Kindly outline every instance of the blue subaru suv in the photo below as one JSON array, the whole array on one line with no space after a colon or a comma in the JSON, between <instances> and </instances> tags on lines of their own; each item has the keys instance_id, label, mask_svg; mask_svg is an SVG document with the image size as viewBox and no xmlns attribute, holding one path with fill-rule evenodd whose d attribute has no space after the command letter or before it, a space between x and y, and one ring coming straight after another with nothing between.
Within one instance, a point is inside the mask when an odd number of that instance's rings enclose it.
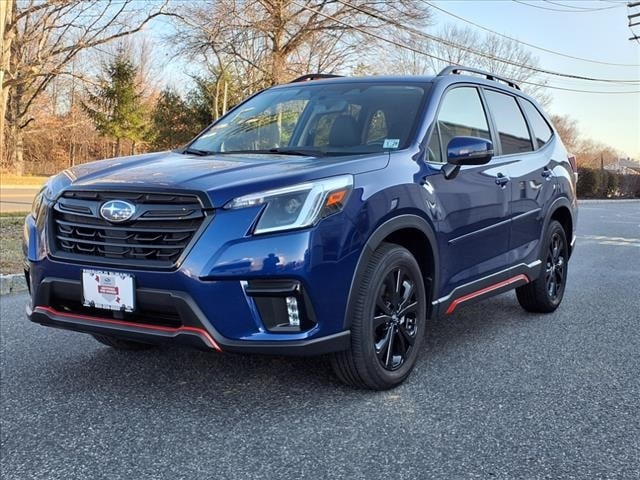
<instances>
[{"instance_id":1,"label":"blue subaru suv","mask_svg":"<svg viewBox=\"0 0 640 480\"><path fill-rule=\"evenodd\" d=\"M455 311L467 303L515 288L519 303L530 312L551 312L559 306L567 283L567 265L574 243L577 208L575 163L540 106L510 81L485 72L459 67L448 67L434 77L347 78L313 74L261 92L244 101L179 150L112 159L76 166L51 178L35 200L24 227L25 272L31 295L27 310L28 319L43 325L88 333L106 345L121 349L143 349L159 343L180 343L221 352L306 355L329 354L336 375L349 385L383 390L400 384L410 373L423 346L427 318Z\"/></svg>"}]
</instances>

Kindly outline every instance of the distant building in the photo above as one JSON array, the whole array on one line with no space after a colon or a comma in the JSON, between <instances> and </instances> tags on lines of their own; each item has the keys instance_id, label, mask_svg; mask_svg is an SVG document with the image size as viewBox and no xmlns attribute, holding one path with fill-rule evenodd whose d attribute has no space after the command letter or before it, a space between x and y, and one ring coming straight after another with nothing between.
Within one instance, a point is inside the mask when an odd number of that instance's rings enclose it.
<instances>
[{"instance_id":1,"label":"distant building","mask_svg":"<svg viewBox=\"0 0 640 480\"><path fill-rule=\"evenodd\" d=\"M629 158L619 158L618 160L610 164L604 166L604 169L608 171L613 172L620 174L631 174L640 175L640 162L634 160Z\"/></svg>"}]
</instances>

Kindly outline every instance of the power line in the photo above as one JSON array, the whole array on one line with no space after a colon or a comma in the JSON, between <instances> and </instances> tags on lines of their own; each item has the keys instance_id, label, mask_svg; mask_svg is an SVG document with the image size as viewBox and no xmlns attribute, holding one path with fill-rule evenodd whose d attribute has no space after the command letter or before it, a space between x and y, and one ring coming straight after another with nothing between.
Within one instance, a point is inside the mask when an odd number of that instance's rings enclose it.
<instances>
[{"instance_id":1,"label":"power line","mask_svg":"<svg viewBox=\"0 0 640 480\"><path fill-rule=\"evenodd\" d=\"M551 0L542 0L546 3L564 8L570 9L578 11L592 11L596 10L618 8L622 6L620 5L612 6L601 8L588 7L571 5Z\"/></svg>"},{"instance_id":2,"label":"power line","mask_svg":"<svg viewBox=\"0 0 640 480\"><path fill-rule=\"evenodd\" d=\"M369 31L357 26L352 25L337 18L336 17L292 0L292 3L303 9L314 13L349 28L382 41L427 57L447 63L450 61L416 48L384 37L375 33ZM534 86L572 92L596 94L635 94L640 93L640 91L600 91L573 89L560 87L532 82L526 81L519 81L522 83Z\"/></svg>"},{"instance_id":3,"label":"power line","mask_svg":"<svg viewBox=\"0 0 640 480\"><path fill-rule=\"evenodd\" d=\"M507 64L512 66L529 70L544 74L567 78L597 82L627 84L638 84L640 80L636 79L631 80L625 79L606 79L563 73L544 69L527 65L508 59L502 57L498 57L437 36L431 35L387 18L379 14L358 6L355 6L343 0L337 0L338 2L355 10L396 27L432 41L445 44L476 55Z\"/></svg>"},{"instance_id":4,"label":"power line","mask_svg":"<svg viewBox=\"0 0 640 480\"><path fill-rule=\"evenodd\" d=\"M425 0L421 0L422 2L439 11L445 14L474 26L488 32L510 40L515 41L532 48L552 54L572 59L596 64L625 67L640 67L640 64L623 64L607 62L570 55L545 48L540 46L525 42L514 37L509 36L490 29L472 21L457 15Z\"/></svg>"},{"instance_id":5,"label":"power line","mask_svg":"<svg viewBox=\"0 0 640 480\"><path fill-rule=\"evenodd\" d=\"M529 7L536 8L544 10L567 13L588 13L617 8L619 8L619 5L604 7L600 7L582 10L560 9L538 5L528 3L522 0L512 0L513 2L528 6Z\"/></svg>"},{"instance_id":6,"label":"power line","mask_svg":"<svg viewBox=\"0 0 640 480\"><path fill-rule=\"evenodd\" d=\"M623 7L623 5L618 4L618 5L600 8L596 7L591 7L577 6L558 2L551 0L543 0L544 2L564 8L573 9L577 11L584 11L586 12L591 11L595 11L611 9Z\"/></svg>"}]
</instances>

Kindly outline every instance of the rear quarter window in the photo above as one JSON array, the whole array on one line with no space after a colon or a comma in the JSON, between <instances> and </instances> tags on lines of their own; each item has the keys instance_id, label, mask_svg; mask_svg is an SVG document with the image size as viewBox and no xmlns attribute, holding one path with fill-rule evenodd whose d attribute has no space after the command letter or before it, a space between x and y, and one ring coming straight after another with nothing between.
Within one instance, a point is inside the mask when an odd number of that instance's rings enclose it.
<instances>
[{"instance_id":1,"label":"rear quarter window","mask_svg":"<svg viewBox=\"0 0 640 480\"><path fill-rule=\"evenodd\" d=\"M528 118L539 148L545 145L553 136L553 132L547 122L537 108L530 102L524 99L522 102L523 107Z\"/></svg>"}]
</instances>

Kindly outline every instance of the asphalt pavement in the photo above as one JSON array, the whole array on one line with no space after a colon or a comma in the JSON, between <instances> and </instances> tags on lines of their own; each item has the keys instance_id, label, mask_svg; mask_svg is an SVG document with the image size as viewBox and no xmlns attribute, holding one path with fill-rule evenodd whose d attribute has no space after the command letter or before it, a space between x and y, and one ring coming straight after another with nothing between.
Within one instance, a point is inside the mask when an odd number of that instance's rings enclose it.
<instances>
[{"instance_id":1,"label":"asphalt pavement","mask_svg":"<svg viewBox=\"0 0 640 480\"><path fill-rule=\"evenodd\" d=\"M45 328L24 320L25 294L1 298L1 479L297 479L347 478L352 479L404 478L429 479L640 479L640 203L590 203L581 205L577 248L569 266L569 281L564 302L553 315L526 314L518 305L513 292L458 309L454 315L429 322L428 336L421 360L407 382L395 390L381 393L354 390L337 383L323 359L296 359L223 355L175 348L135 353L114 352L85 335Z\"/></svg>"}]
</instances>

